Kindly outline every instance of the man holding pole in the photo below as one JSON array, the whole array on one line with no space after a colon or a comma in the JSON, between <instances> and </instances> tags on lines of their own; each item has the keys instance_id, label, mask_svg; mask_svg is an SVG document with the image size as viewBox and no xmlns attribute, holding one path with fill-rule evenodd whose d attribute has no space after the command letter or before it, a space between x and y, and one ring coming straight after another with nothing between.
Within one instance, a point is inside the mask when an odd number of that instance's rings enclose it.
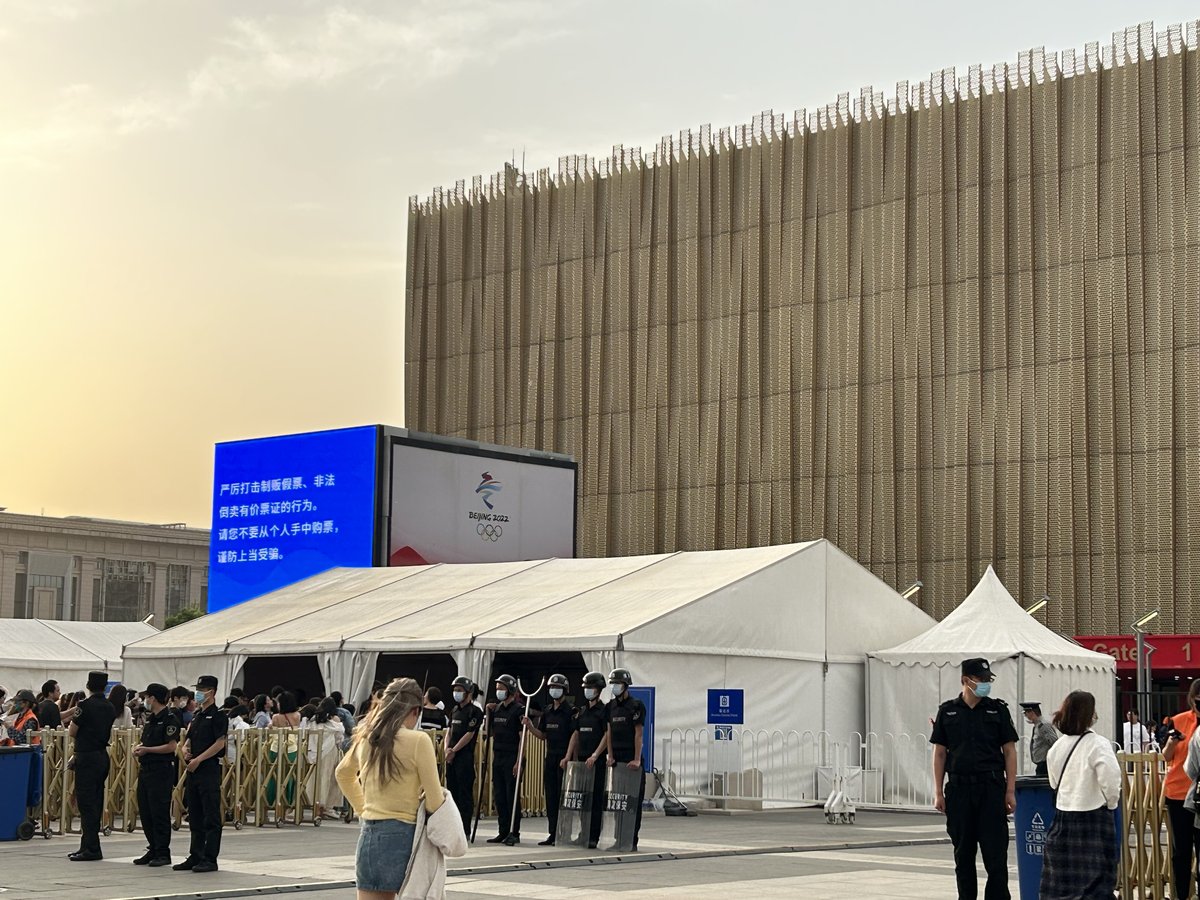
<instances>
[{"instance_id":1,"label":"man holding pole","mask_svg":"<svg viewBox=\"0 0 1200 900\"><path fill-rule=\"evenodd\" d=\"M512 846L520 843L521 806L517 779L518 761L522 730L522 708L516 701L518 690L517 680L503 673L495 680L496 702L487 705L487 727L493 749L492 786L498 817L498 834L487 843L502 843Z\"/></svg>"}]
</instances>

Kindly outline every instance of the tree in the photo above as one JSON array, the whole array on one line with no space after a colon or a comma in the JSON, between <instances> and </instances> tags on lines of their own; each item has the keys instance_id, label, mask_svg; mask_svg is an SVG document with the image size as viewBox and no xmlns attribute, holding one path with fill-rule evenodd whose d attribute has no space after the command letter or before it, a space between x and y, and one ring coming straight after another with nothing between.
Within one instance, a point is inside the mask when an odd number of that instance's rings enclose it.
<instances>
[{"instance_id":1,"label":"tree","mask_svg":"<svg viewBox=\"0 0 1200 900\"><path fill-rule=\"evenodd\" d=\"M165 627L169 629L175 626L194 619L204 616L205 612L196 607L186 607L167 617Z\"/></svg>"}]
</instances>

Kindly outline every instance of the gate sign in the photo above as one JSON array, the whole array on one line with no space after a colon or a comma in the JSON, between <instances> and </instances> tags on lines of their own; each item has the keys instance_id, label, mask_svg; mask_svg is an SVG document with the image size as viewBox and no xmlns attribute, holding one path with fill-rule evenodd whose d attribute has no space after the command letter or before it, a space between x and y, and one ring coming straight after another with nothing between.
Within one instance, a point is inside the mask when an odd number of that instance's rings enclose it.
<instances>
[{"instance_id":1,"label":"gate sign","mask_svg":"<svg viewBox=\"0 0 1200 900\"><path fill-rule=\"evenodd\" d=\"M708 725L744 725L744 689L726 689L708 689Z\"/></svg>"}]
</instances>

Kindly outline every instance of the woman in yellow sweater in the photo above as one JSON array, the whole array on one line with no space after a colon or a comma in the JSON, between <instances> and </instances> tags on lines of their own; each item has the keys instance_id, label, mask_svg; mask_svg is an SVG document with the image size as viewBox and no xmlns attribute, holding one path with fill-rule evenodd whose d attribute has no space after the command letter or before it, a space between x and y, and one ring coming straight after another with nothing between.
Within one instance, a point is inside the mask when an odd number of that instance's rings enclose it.
<instances>
[{"instance_id":1,"label":"woman in yellow sweater","mask_svg":"<svg viewBox=\"0 0 1200 900\"><path fill-rule=\"evenodd\" d=\"M338 785L362 821L356 852L356 883L358 900L381 900L391 898L401 890L412 849L418 807L424 793L427 813L432 814L443 802L433 745L428 735L415 730L422 703L422 687L412 678L394 679L375 700L368 716L355 730L352 745L335 770Z\"/></svg>"}]
</instances>

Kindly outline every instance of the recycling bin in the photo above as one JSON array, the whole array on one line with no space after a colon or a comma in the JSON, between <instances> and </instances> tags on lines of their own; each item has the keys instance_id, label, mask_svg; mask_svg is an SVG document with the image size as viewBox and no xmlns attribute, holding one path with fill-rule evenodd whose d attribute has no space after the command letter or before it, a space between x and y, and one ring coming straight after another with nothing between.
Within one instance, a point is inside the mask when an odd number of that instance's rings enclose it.
<instances>
[{"instance_id":1,"label":"recycling bin","mask_svg":"<svg viewBox=\"0 0 1200 900\"><path fill-rule=\"evenodd\" d=\"M29 791L33 761L38 751L36 747L0 747L0 841L13 841L18 839L20 829L28 820Z\"/></svg>"}]
</instances>

